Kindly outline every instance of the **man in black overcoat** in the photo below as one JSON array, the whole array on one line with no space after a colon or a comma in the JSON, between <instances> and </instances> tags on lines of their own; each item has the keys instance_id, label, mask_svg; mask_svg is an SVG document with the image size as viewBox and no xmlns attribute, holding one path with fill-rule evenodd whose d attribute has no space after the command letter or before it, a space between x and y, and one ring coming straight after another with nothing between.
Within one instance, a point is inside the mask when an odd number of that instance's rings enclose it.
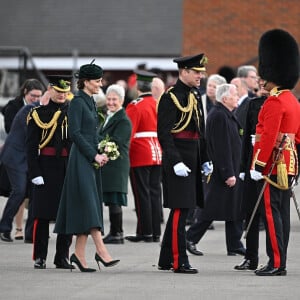
<instances>
[{"instance_id":1,"label":"man in black overcoat","mask_svg":"<svg viewBox=\"0 0 300 300\"><path fill-rule=\"evenodd\" d=\"M242 133L241 127L234 114L233 111L237 106L238 98L236 86L232 84L222 84L217 87L216 97L217 103L212 109L208 116L206 126L206 137L208 156L212 161L214 169L209 182L207 185L207 190L204 209L202 211L201 217L196 223L191 226L187 232L187 243L194 245L198 243L203 236L213 220L221 221L225 221L227 255L244 254L245 250L240 240L242 233L240 226L241 210L241 203L238 191L238 178L240 170L241 145L242 141L241 137ZM196 254L192 249L191 253Z\"/></svg>"}]
</instances>

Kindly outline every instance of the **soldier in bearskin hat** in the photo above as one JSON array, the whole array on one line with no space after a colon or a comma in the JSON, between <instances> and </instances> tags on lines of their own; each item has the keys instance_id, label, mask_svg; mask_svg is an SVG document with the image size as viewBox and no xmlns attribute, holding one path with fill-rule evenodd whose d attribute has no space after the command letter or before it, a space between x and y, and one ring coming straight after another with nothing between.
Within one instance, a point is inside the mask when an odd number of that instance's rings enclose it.
<instances>
[{"instance_id":1,"label":"soldier in bearskin hat","mask_svg":"<svg viewBox=\"0 0 300 300\"><path fill-rule=\"evenodd\" d=\"M286 262L290 228L290 192L288 188L292 180L298 173L298 163L297 152L295 143L300 140L300 106L296 98L291 91L297 83L299 74L299 52L296 40L286 31L279 29L274 29L264 33L259 42L259 74L264 82L264 89L270 92L270 96L265 101L258 115L252 165L250 172L252 179L260 182L263 193L262 214L265 220L267 253L269 260L265 266L255 271L257 276L268 276L287 275ZM267 180L265 185L263 179Z\"/></svg>"}]
</instances>

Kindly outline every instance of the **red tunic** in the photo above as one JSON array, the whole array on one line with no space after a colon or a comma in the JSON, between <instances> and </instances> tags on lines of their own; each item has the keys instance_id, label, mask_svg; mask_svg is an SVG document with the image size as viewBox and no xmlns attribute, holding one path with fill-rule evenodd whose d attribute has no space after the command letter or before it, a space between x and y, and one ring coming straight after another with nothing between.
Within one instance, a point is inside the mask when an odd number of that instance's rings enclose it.
<instances>
[{"instance_id":1,"label":"red tunic","mask_svg":"<svg viewBox=\"0 0 300 300\"><path fill-rule=\"evenodd\" d=\"M281 157L286 165L288 175L296 175L298 172L298 159L295 144L300 143L300 104L294 95L288 90L277 91L277 89L273 89L261 109L258 116L258 123L256 127L256 141L254 146L252 167L264 174L268 174L276 153L276 147L278 147L284 133L288 134ZM277 174L277 168L275 164L272 174Z\"/></svg>"},{"instance_id":2,"label":"red tunic","mask_svg":"<svg viewBox=\"0 0 300 300\"><path fill-rule=\"evenodd\" d=\"M156 109L157 103L150 93L146 94L142 94L138 99L131 102L126 108L126 112L131 121L132 125L132 133L130 143L130 149L129 154L131 167L136 167L156 165L161 165L161 160L162 154L160 145L157 136L157 113Z\"/></svg>"}]
</instances>

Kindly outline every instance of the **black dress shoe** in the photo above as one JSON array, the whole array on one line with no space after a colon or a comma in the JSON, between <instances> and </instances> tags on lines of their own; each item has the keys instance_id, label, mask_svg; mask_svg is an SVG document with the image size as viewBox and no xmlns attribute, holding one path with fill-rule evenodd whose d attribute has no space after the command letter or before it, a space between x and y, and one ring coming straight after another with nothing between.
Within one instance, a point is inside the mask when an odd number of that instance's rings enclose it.
<instances>
[{"instance_id":1,"label":"black dress shoe","mask_svg":"<svg viewBox=\"0 0 300 300\"><path fill-rule=\"evenodd\" d=\"M147 242L152 242L153 240L152 236L137 235L135 236L126 236L125 239L131 242L138 242L142 241Z\"/></svg>"},{"instance_id":2,"label":"black dress shoe","mask_svg":"<svg viewBox=\"0 0 300 300\"><path fill-rule=\"evenodd\" d=\"M158 270L173 270L173 266L170 264L168 265L158 265Z\"/></svg>"},{"instance_id":3,"label":"black dress shoe","mask_svg":"<svg viewBox=\"0 0 300 300\"><path fill-rule=\"evenodd\" d=\"M255 274L258 276L286 276L287 274L287 272L285 268L275 268L270 266L266 266L262 268L255 271Z\"/></svg>"},{"instance_id":4,"label":"black dress shoe","mask_svg":"<svg viewBox=\"0 0 300 300\"><path fill-rule=\"evenodd\" d=\"M46 260L41 258L37 258L35 261L34 266L35 269L46 269Z\"/></svg>"},{"instance_id":5,"label":"black dress shoe","mask_svg":"<svg viewBox=\"0 0 300 300\"><path fill-rule=\"evenodd\" d=\"M227 255L230 256L242 255L243 257L246 253L246 249L244 248L241 248L233 250L227 252Z\"/></svg>"},{"instance_id":6,"label":"black dress shoe","mask_svg":"<svg viewBox=\"0 0 300 300\"><path fill-rule=\"evenodd\" d=\"M160 236L153 236L153 242L160 242Z\"/></svg>"},{"instance_id":7,"label":"black dress shoe","mask_svg":"<svg viewBox=\"0 0 300 300\"><path fill-rule=\"evenodd\" d=\"M190 274L194 274L198 273L198 270L194 268L193 268L190 266L183 266L185 265L181 266L177 269L174 269L174 273Z\"/></svg>"},{"instance_id":8,"label":"black dress shoe","mask_svg":"<svg viewBox=\"0 0 300 300\"><path fill-rule=\"evenodd\" d=\"M75 269L75 267L71 264L68 262L67 258L63 258L59 259L55 259L54 262L55 266L56 264L56 268L61 269Z\"/></svg>"},{"instance_id":9,"label":"black dress shoe","mask_svg":"<svg viewBox=\"0 0 300 300\"><path fill-rule=\"evenodd\" d=\"M258 263L256 262L254 262L248 259L244 259L240 264L235 266L234 269L237 270L256 270Z\"/></svg>"},{"instance_id":10,"label":"black dress shoe","mask_svg":"<svg viewBox=\"0 0 300 300\"><path fill-rule=\"evenodd\" d=\"M3 232L5 233L0 233L0 239L5 242L13 242L13 240L10 235L10 232Z\"/></svg>"},{"instance_id":11,"label":"black dress shoe","mask_svg":"<svg viewBox=\"0 0 300 300\"><path fill-rule=\"evenodd\" d=\"M186 244L187 244L187 248L188 252L190 252L192 254L199 256L203 256L203 252L202 252L198 250L197 250L196 246L193 242L189 241L187 241Z\"/></svg>"},{"instance_id":12,"label":"black dress shoe","mask_svg":"<svg viewBox=\"0 0 300 300\"><path fill-rule=\"evenodd\" d=\"M114 235L110 233L105 237L103 238L103 242L106 244L124 244L124 240L123 235L122 233L117 233Z\"/></svg>"},{"instance_id":13,"label":"black dress shoe","mask_svg":"<svg viewBox=\"0 0 300 300\"><path fill-rule=\"evenodd\" d=\"M213 224L213 222L208 228L208 230L215 230L215 228Z\"/></svg>"}]
</instances>

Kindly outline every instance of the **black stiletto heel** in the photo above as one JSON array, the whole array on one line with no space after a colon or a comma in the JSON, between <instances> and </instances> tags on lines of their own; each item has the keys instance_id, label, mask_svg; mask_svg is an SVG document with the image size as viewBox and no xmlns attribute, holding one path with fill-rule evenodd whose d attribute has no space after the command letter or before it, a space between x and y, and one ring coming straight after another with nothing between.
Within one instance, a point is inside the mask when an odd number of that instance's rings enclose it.
<instances>
[{"instance_id":1,"label":"black stiletto heel","mask_svg":"<svg viewBox=\"0 0 300 300\"><path fill-rule=\"evenodd\" d=\"M97 269L87 268L83 267L81 263L74 253L73 253L70 258L70 262L71 264L75 263L82 273L83 272L95 272L96 270ZM69 270L72 271L72 269Z\"/></svg>"},{"instance_id":2,"label":"black stiletto heel","mask_svg":"<svg viewBox=\"0 0 300 300\"><path fill-rule=\"evenodd\" d=\"M95 259L98 265L100 271L100 266L99 262L100 262L106 267L111 267L119 263L121 261L119 260L112 260L109 262L105 262L96 252L95 255Z\"/></svg>"}]
</instances>

